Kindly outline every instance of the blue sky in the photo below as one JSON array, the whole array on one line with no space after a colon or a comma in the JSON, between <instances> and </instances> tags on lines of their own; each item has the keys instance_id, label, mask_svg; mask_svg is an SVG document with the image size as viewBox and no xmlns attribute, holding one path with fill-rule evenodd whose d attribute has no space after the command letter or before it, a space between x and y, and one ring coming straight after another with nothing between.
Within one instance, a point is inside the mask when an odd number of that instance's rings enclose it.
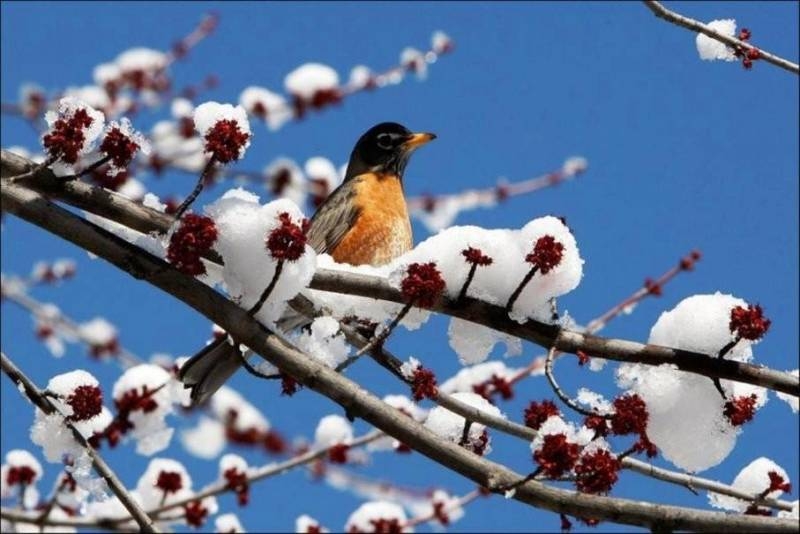
<instances>
[{"instance_id":1,"label":"blue sky","mask_svg":"<svg viewBox=\"0 0 800 534\"><path fill-rule=\"evenodd\" d=\"M206 98L234 103L243 87L257 84L281 92L284 74L306 61L329 63L344 77L356 63L380 69L394 64L404 46L426 47L432 31L443 30L455 39L456 51L430 67L430 77L347 99L343 104L272 133L256 124L254 142L240 167L257 170L281 154L301 161L319 154L343 164L359 134L377 121L396 120L416 130L434 131L440 138L414 157L405 180L408 194L444 193L494 184L500 175L515 181L559 167L565 158L577 154L589 159L589 171L572 183L506 202L501 208L463 213L456 223L515 228L542 214L565 215L586 261L583 284L559 303L580 321L587 321L638 287L645 277L658 275L694 247L705 254L694 273L680 276L658 300L650 300L606 329L606 335L644 341L659 314L691 294L724 291L764 306L773 328L755 351L757 362L779 369L798 368L798 77L758 61L749 73L736 64L700 62L691 33L658 20L640 3L122 3L2 3L2 102L15 102L20 84L33 81L50 90L91 83L92 67L135 45L166 49L212 8L222 16L218 31L171 70L179 87L215 73L222 82ZM157 351L183 355L203 343L209 323L174 300L12 216L3 217L2 271L24 275L36 260L72 257L78 261L78 277L60 287L35 289L36 298L58 302L66 313L81 321L103 314L120 328L122 344L144 358ZM331 489L299 471L254 485L251 506L237 510L231 497L221 499L222 507L238 514L247 529L292 530L296 516L307 512L334 530L341 528L359 499ZM798 484L798 417L774 397L746 428L729 459L702 475L729 482L744 465L761 455L775 459ZM797 62L798 3L671 3L667 6L699 19L733 18L753 31L752 42ZM3 302L2 348L41 385L55 374L80 367L91 371L110 389L118 369L89 360L76 346L61 360L52 359L34 337L29 316ZM234 381L285 436L310 436L319 417L339 410L327 400L306 390L292 398L279 397L276 386L241 375ZM555 530L558 516L495 497L476 502L454 530ZM455 493L470 491L472 484L414 453L409 457L378 456L366 474L422 487L442 486ZM444 378L459 367L446 339L446 320L437 317L416 333L399 332L388 344L400 357L417 356ZM33 413L4 378L1 450L31 446L26 434ZM705 497L625 473L613 494L704 508ZM583 385L614 395L612 367L597 376L566 361L557 368L569 392ZM532 469L527 445L495 435L493 458L524 472ZM131 487L147 463L129 444L108 454L107 458ZM501 408L517 420L529 400L553 397L543 379L531 379ZM379 395L398 390L395 382L365 360L348 374ZM216 476L216 463L189 458L177 443L161 455L184 460L199 486ZM36 146L37 138L21 120L3 116L2 145ZM146 185L159 194L188 193L195 179L187 174L169 174ZM145 130L168 110L137 116L136 126ZM507 364L522 366L541 350L525 344L523 356ZM256 452L238 450L254 465L270 459ZM225 190L217 186L199 199L207 203ZM427 235L422 225L414 224L417 241ZM594 530L617 531L610 523Z\"/></svg>"}]
</instances>

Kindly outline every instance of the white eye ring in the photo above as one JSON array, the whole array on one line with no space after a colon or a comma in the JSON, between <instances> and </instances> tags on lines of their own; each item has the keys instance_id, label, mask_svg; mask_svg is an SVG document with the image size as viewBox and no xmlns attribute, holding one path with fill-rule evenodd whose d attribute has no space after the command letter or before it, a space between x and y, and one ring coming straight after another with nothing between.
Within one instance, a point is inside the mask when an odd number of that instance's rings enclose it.
<instances>
[{"instance_id":1,"label":"white eye ring","mask_svg":"<svg viewBox=\"0 0 800 534\"><path fill-rule=\"evenodd\" d=\"M380 148L388 150L392 149L394 146L394 138L391 134L385 133L377 136L377 143Z\"/></svg>"}]
</instances>

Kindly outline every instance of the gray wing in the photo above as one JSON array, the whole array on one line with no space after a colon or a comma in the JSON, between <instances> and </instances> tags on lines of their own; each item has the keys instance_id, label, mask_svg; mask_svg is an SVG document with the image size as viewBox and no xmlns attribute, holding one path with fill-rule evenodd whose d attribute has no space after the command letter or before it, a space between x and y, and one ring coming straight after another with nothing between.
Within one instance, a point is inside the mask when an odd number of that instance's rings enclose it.
<instances>
[{"instance_id":1,"label":"gray wing","mask_svg":"<svg viewBox=\"0 0 800 534\"><path fill-rule=\"evenodd\" d=\"M334 250L339 243L354 224L359 215L360 210L354 204L355 188L358 178L354 178L346 181L336 189L312 217L308 234L309 245L318 253L324 253Z\"/></svg>"}]
</instances>

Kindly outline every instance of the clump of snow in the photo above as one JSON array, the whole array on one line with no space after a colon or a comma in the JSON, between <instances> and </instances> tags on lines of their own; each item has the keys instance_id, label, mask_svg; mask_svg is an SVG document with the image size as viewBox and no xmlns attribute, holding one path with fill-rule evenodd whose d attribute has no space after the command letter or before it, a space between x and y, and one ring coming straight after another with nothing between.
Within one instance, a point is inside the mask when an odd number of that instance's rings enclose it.
<instances>
[{"instance_id":1,"label":"clump of snow","mask_svg":"<svg viewBox=\"0 0 800 534\"><path fill-rule=\"evenodd\" d=\"M167 416L173 412L173 401L171 383L173 379L169 373L159 366L151 364L142 364L127 369L114 385L112 393L115 401L120 402L124 396L141 396L147 395L156 405L147 411L139 409L131 412L129 418L133 426L129 435L137 441L136 452L143 455L152 455L168 447L175 428L168 426L165 420Z\"/></svg>"},{"instance_id":2,"label":"clump of snow","mask_svg":"<svg viewBox=\"0 0 800 534\"><path fill-rule=\"evenodd\" d=\"M241 473L247 473L248 469L248 465L245 459L236 454L226 454L219 460L219 478L224 480L226 471L233 469Z\"/></svg>"},{"instance_id":3,"label":"clump of snow","mask_svg":"<svg viewBox=\"0 0 800 534\"><path fill-rule=\"evenodd\" d=\"M506 356L515 356L521 354L522 350L521 339L498 331L491 328L454 317L450 321L448 329L449 344L456 352L462 365L473 365L484 361L492 351L496 344L501 342L506 345Z\"/></svg>"},{"instance_id":4,"label":"clump of snow","mask_svg":"<svg viewBox=\"0 0 800 534\"><path fill-rule=\"evenodd\" d=\"M20 449L14 449L7 452L5 458L6 461L0 467L0 498L10 498L15 495L16 487L21 484L10 484L9 475L9 471L13 469L17 470L27 468L31 470L32 474L32 479L25 485L33 489L37 481L40 480L43 472L42 467L38 460L28 451Z\"/></svg>"},{"instance_id":5,"label":"clump of snow","mask_svg":"<svg viewBox=\"0 0 800 534\"><path fill-rule=\"evenodd\" d=\"M118 56L115 61L116 65L123 74L138 71L151 72L160 70L166 67L167 63L167 56L162 52L157 50L141 47L137 47L125 51ZM109 75L112 71L109 68L105 73Z\"/></svg>"},{"instance_id":6,"label":"clump of snow","mask_svg":"<svg viewBox=\"0 0 800 534\"><path fill-rule=\"evenodd\" d=\"M341 416L335 415L329 415L322 418L319 422L315 431L315 445L321 448L326 448L334 445L343 444L347 445L351 443L353 439L353 430L352 426L348 420Z\"/></svg>"},{"instance_id":7,"label":"clump of snow","mask_svg":"<svg viewBox=\"0 0 800 534\"><path fill-rule=\"evenodd\" d=\"M424 80L427 76L427 63L424 54L418 49L411 47L407 47L401 51L400 58L400 64L404 66L415 73L420 80Z\"/></svg>"},{"instance_id":8,"label":"clump of snow","mask_svg":"<svg viewBox=\"0 0 800 534\"><path fill-rule=\"evenodd\" d=\"M564 434L568 442L577 444L583 447L587 446L594 439L595 431L584 426L576 427L572 422L568 422L558 415L552 415L541 425L535 437L532 441L530 447L533 452L541 448L544 443L546 436L553 435Z\"/></svg>"},{"instance_id":9,"label":"clump of snow","mask_svg":"<svg viewBox=\"0 0 800 534\"><path fill-rule=\"evenodd\" d=\"M269 432L271 425L267 419L254 405L249 402L240 394L228 386L222 386L209 402L209 409L219 421L232 425L234 429L240 432L245 432L251 428L261 433Z\"/></svg>"},{"instance_id":10,"label":"clump of snow","mask_svg":"<svg viewBox=\"0 0 800 534\"><path fill-rule=\"evenodd\" d=\"M165 458L155 458L150 461L147 468L138 481L136 491L141 498L144 509L149 510L184 499L192 495L192 479L185 467L178 461ZM159 488L159 477L164 473L177 475L178 479L171 487L178 488L174 490L165 490L163 482Z\"/></svg>"},{"instance_id":11,"label":"clump of snow","mask_svg":"<svg viewBox=\"0 0 800 534\"><path fill-rule=\"evenodd\" d=\"M442 407L438 406L431 410L424 424L427 428L439 436L454 443L459 443L462 438L465 422L463 417ZM452 397L490 415L504 417L501 411L481 396L470 392L453 393ZM468 434L468 443L474 446L481 442L483 434L486 429L485 425L473 421ZM483 454L487 454L492 450L487 441Z\"/></svg>"},{"instance_id":12,"label":"clump of snow","mask_svg":"<svg viewBox=\"0 0 800 534\"><path fill-rule=\"evenodd\" d=\"M735 61L736 59L733 50L723 43L698 32L696 39L696 45L699 56L703 60L714 60ZM733 19L722 19L712 21L706 24L709 28L721 34L733 37L736 31L736 21Z\"/></svg>"},{"instance_id":13,"label":"clump of snow","mask_svg":"<svg viewBox=\"0 0 800 534\"><path fill-rule=\"evenodd\" d=\"M431 43L432 49L435 53L440 54L445 51L452 47L452 40L449 35L439 29L432 34Z\"/></svg>"},{"instance_id":14,"label":"clump of snow","mask_svg":"<svg viewBox=\"0 0 800 534\"><path fill-rule=\"evenodd\" d=\"M77 153L79 157L87 155L93 150L96 141L102 132L105 124L105 117L103 113L95 109L87 103L74 97L66 96L59 101L57 111L48 111L44 117L49 129L43 134L42 139L53 132L59 120L70 121L79 110L84 110L91 120L89 125L81 128L83 139ZM52 164L51 168L57 176L69 176L75 173L74 163L70 163L59 160Z\"/></svg>"},{"instance_id":15,"label":"clump of snow","mask_svg":"<svg viewBox=\"0 0 800 534\"><path fill-rule=\"evenodd\" d=\"M170 105L170 112L173 117L177 119L186 118L190 118L193 116L195 107L191 100L184 98L175 98Z\"/></svg>"},{"instance_id":16,"label":"clump of snow","mask_svg":"<svg viewBox=\"0 0 800 534\"><path fill-rule=\"evenodd\" d=\"M245 109L241 106L234 106L230 104L222 104L213 101L209 101L199 105L194 109L193 116L194 124L197 131L202 137L206 137L220 121L231 121L235 122L241 132L247 135L247 139L238 150L235 159L241 159L249 146L252 138L252 134Z\"/></svg>"},{"instance_id":17,"label":"clump of snow","mask_svg":"<svg viewBox=\"0 0 800 534\"><path fill-rule=\"evenodd\" d=\"M451 298L457 298L470 270L470 264L465 261L462 251L470 247L479 249L493 260L491 265L478 267L473 280L467 291L467 296L505 307L509 298L532 267L525 259L539 238L549 235L564 246L561 262L546 274L537 273L525 287L514 304L509 317L520 322L531 318L549 322L551 314L549 301L574 289L581 280L583 261L580 256L575 239L565 224L556 217L546 216L531 221L519 230L489 230L473 226L451 227L425 240L393 263L395 267L390 280L397 288L409 263L435 261L446 282L446 293Z\"/></svg>"},{"instance_id":18,"label":"clump of snow","mask_svg":"<svg viewBox=\"0 0 800 534\"><path fill-rule=\"evenodd\" d=\"M193 173L198 173L202 171L207 161L203 139L195 135L186 136L180 124L174 121L164 120L156 123L150 131L150 139L152 143L154 156L159 160L168 161L170 166Z\"/></svg>"},{"instance_id":19,"label":"clump of snow","mask_svg":"<svg viewBox=\"0 0 800 534\"><path fill-rule=\"evenodd\" d=\"M292 221L299 224L304 217L300 209L288 199L279 199L262 206L257 196L240 189L227 191L219 200L205 207L206 214L215 220L218 236L214 246L224 260L223 277L226 290L245 309L252 308L272 279L277 263L267 249L265 240L271 231L281 225L278 216L282 213L288 213ZM313 276L316 256L312 248L306 244L304 254L296 261L284 262L282 273L268 298L255 317L265 325L269 325L280 318L287 306L287 302L308 285Z\"/></svg>"},{"instance_id":20,"label":"clump of snow","mask_svg":"<svg viewBox=\"0 0 800 534\"><path fill-rule=\"evenodd\" d=\"M754 497L760 494L771 486L769 472L773 471L782 477L784 482L791 483L785 470L771 460L765 457L759 457L741 470L732 483L732 487L738 490L749 494ZM738 512L744 512L753 502L746 501L720 494L709 492L709 503L715 507ZM766 494L766 498L777 499L784 493L779 489Z\"/></svg>"},{"instance_id":21,"label":"clump of snow","mask_svg":"<svg viewBox=\"0 0 800 534\"><path fill-rule=\"evenodd\" d=\"M422 503L410 507L414 517L428 517L434 515L437 508L439 509L439 513L444 515L447 519L448 526L462 518L465 513L458 496L454 496L441 489L435 489L428 500Z\"/></svg>"},{"instance_id":22,"label":"clump of snow","mask_svg":"<svg viewBox=\"0 0 800 534\"><path fill-rule=\"evenodd\" d=\"M117 338L117 331L115 327L105 319L101 317L96 317L91 320L81 324L79 327L79 331L82 338L93 346L105 346Z\"/></svg>"},{"instance_id":23,"label":"clump of snow","mask_svg":"<svg viewBox=\"0 0 800 534\"><path fill-rule=\"evenodd\" d=\"M390 521L395 520L398 525L402 527L402 532L411 532L414 530L409 527L404 526L407 519L406 515L403 509L400 505L386 501L372 501L363 504L350 515L344 529L345 531L368 532L377 532L374 522L381 520Z\"/></svg>"},{"instance_id":24,"label":"clump of snow","mask_svg":"<svg viewBox=\"0 0 800 534\"><path fill-rule=\"evenodd\" d=\"M285 78L284 85L287 92L305 100L309 100L319 91L325 91L335 89L339 86L339 77L335 70L326 65L318 63L306 63L289 73Z\"/></svg>"},{"instance_id":25,"label":"clump of snow","mask_svg":"<svg viewBox=\"0 0 800 534\"><path fill-rule=\"evenodd\" d=\"M217 457L226 446L225 426L220 421L205 416L201 416L196 426L192 428L181 431L181 441L185 449L191 454L200 458L207 459L211 459Z\"/></svg>"},{"instance_id":26,"label":"clump of snow","mask_svg":"<svg viewBox=\"0 0 800 534\"><path fill-rule=\"evenodd\" d=\"M317 156L308 159L304 166L306 175L308 179L316 183L317 186L323 189L320 196L326 196L332 192L339 184L340 177L336 168L332 162L325 157Z\"/></svg>"},{"instance_id":27,"label":"clump of snow","mask_svg":"<svg viewBox=\"0 0 800 534\"><path fill-rule=\"evenodd\" d=\"M723 413L724 401L709 377L682 372L669 365L653 366L638 364L622 364L618 370L617 377L619 386L639 394L647 405L649 416L647 434L667 460L687 471L697 472L710 468L724 460L734 447L740 428L732 426ZM648 343L712 355L716 355L734 336L729 330L730 312L736 306L747 306L744 300L717 292L712 295L697 295L684 299L672 310L663 313L651 330ZM721 385L728 398L756 395L756 408L760 408L767 400L766 392L763 388L721 379ZM747 363L752 359L752 342L743 338L724 358ZM703 447L697 447L697 436L704 436Z\"/></svg>"},{"instance_id":28,"label":"clump of snow","mask_svg":"<svg viewBox=\"0 0 800 534\"><path fill-rule=\"evenodd\" d=\"M490 361L461 369L458 373L444 382L439 386L439 390L444 393L450 394L460 392L473 392L473 387L483 383L495 376L507 380L516 375L517 370L508 368L503 362L497 361Z\"/></svg>"},{"instance_id":29,"label":"clump of snow","mask_svg":"<svg viewBox=\"0 0 800 534\"><path fill-rule=\"evenodd\" d=\"M373 73L369 68L363 65L357 65L351 69L348 84L353 88L361 89L367 86L373 78Z\"/></svg>"},{"instance_id":30,"label":"clump of snow","mask_svg":"<svg viewBox=\"0 0 800 534\"><path fill-rule=\"evenodd\" d=\"M234 534L246 532L244 528L236 515L232 513L228 513L226 514L220 514L215 520L215 532L220 533L230 533Z\"/></svg>"},{"instance_id":31,"label":"clump of snow","mask_svg":"<svg viewBox=\"0 0 800 534\"><path fill-rule=\"evenodd\" d=\"M777 392L777 396L782 400L788 404L794 414L798 412L798 397L796 396L780 392ZM800 370L796 369L789 372L791 374L797 377Z\"/></svg>"},{"instance_id":32,"label":"clump of snow","mask_svg":"<svg viewBox=\"0 0 800 534\"><path fill-rule=\"evenodd\" d=\"M267 185L275 194L293 201L297 206L302 206L305 204L307 189L307 183L302 170L293 159L281 157L274 160L264 168L264 173L268 181Z\"/></svg>"},{"instance_id":33,"label":"clump of snow","mask_svg":"<svg viewBox=\"0 0 800 534\"><path fill-rule=\"evenodd\" d=\"M303 329L294 340L296 346L305 352L329 367L335 368L346 360L350 352L350 348L345 339L344 335L340 330L339 322L332 317L325 316L315 319L310 326L310 330Z\"/></svg>"},{"instance_id":34,"label":"clump of snow","mask_svg":"<svg viewBox=\"0 0 800 534\"><path fill-rule=\"evenodd\" d=\"M383 398L384 402L407 415L411 417L418 422L422 422L428 417L428 410L422 408L408 397L404 395L388 395ZM395 450L401 446L401 442L389 436L378 439L368 444L367 449L371 451L376 451Z\"/></svg>"},{"instance_id":35,"label":"clump of snow","mask_svg":"<svg viewBox=\"0 0 800 534\"><path fill-rule=\"evenodd\" d=\"M249 86L242 91L239 98L240 105L251 115L262 118L266 121L268 128L273 131L278 130L293 117L292 108L284 97L278 94L261 87L255 86Z\"/></svg>"},{"instance_id":36,"label":"clump of snow","mask_svg":"<svg viewBox=\"0 0 800 534\"><path fill-rule=\"evenodd\" d=\"M310 516L305 514L304 514L297 517L295 524L295 532L299 534L303 534L314 531L314 532L327 533L329 530L321 526L320 523Z\"/></svg>"}]
</instances>

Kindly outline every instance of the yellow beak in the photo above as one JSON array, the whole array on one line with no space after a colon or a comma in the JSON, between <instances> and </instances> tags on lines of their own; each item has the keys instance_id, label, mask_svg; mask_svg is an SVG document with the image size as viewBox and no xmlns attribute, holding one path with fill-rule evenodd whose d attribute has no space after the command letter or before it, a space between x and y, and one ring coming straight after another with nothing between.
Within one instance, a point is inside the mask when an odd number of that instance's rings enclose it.
<instances>
[{"instance_id":1,"label":"yellow beak","mask_svg":"<svg viewBox=\"0 0 800 534\"><path fill-rule=\"evenodd\" d=\"M415 149L431 141L437 137L434 133L414 133L401 145L408 150Z\"/></svg>"}]
</instances>

